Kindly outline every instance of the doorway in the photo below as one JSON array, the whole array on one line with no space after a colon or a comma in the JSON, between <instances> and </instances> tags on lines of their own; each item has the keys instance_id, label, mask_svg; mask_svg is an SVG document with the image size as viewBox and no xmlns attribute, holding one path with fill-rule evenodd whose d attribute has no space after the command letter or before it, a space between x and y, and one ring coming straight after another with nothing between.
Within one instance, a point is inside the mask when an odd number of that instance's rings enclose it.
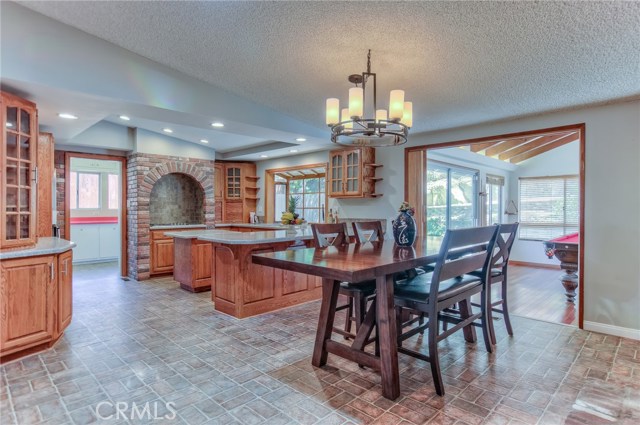
<instances>
[{"instance_id":1,"label":"doorway","mask_svg":"<svg viewBox=\"0 0 640 425\"><path fill-rule=\"evenodd\" d=\"M511 254L509 288L517 283L521 301L518 307L510 290L510 313L555 322L583 326L584 275L581 266L584 260L584 187L585 183L584 154L584 124L406 148L405 152L406 176L424 183L417 185L405 185L405 197L410 203L425 206L416 210L416 219L420 233L432 237L458 225L457 217L462 217L463 227L469 227L472 210L475 214L475 226L519 222L519 232ZM574 303L569 302L560 279L564 274L559 260L547 258L548 253L543 242L577 233L579 242L577 296ZM472 200L462 196L461 183L456 172L461 166L466 173L466 179L474 175L476 183L471 189ZM451 199L457 196L468 212L456 211Z\"/></svg>"},{"instance_id":2,"label":"doorway","mask_svg":"<svg viewBox=\"0 0 640 425\"><path fill-rule=\"evenodd\" d=\"M126 158L106 155L65 152L65 227L68 231L68 238L78 244L74 250L74 264L115 263L122 277L127 275L126 202Z\"/></svg>"}]
</instances>

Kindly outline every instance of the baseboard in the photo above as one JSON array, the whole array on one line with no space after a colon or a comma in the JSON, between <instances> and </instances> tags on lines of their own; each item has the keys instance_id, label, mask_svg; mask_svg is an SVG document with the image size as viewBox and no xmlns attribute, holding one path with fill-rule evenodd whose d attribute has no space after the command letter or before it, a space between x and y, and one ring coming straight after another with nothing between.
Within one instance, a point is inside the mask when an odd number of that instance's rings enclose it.
<instances>
[{"instance_id":1,"label":"baseboard","mask_svg":"<svg viewBox=\"0 0 640 425\"><path fill-rule=\"evenodd\" d=\"M554 264L548 264L538 263L519 261L513 260L509 260L509 265L518 266L530 267L535 268L539 268L550 269L561 270L561 269L560 265Z\"/></svg>"},{"instance_id":2,"label":"baseboard","mask_svg":"<svg viewBox=\"0 0 640 425\"><path fill-rule=\"evenodd\" d=\"M596 332L605 334L627 338L636 340L640 340L640 329L627 328L605 324L600 323L596 322L584 321L583 326L584 330Z\"/></svg>"}]
</instances>

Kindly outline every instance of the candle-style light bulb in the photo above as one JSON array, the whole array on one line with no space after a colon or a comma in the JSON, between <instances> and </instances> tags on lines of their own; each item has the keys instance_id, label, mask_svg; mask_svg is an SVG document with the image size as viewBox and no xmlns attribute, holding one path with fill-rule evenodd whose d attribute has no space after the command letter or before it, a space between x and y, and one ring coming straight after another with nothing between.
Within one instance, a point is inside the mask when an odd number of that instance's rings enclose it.
<instances>
[{"instance_id":1,"label":"candle-style light bulb","mask_svg":"<svg viewBox=\"0 0 640 425\"><path fill-rule=\"evenodd\" d=\"M360 87L353 87L349 89L349 116L352 118L361 118L363 115L363 89Z\"/></svg>"},{"instance_id":2,"label":"candle-style light bulb","mask_svg":"<svg viewBox=\"0 0 640 425\"><path fill-rule=\"evenodd\" d=\"M404 106L404 90L393 90L390 92L389 111L389 120L398 120L402 119Z\"/></svg>"},{"instance_id":3,"label":"candle-style light bulb","mask_svg":"<svg viewBox=\"0 0 640 425\"><path fill-rule=\"evenodd\" d=\"M404 106L403 115L401 121L401 123L405 125L410 128L411 126L412 128L412 102L404 102Z\"/></svg>"},{"instance_id":4,"label":"candle-style light bulb","mask_svg":"<svg viewBox=\"0 0 640 425\"><path fill-rule=\"evenodd\" d=\"M340 121L339 116L340 109L339 104L339 99L335 98L328 98L326 101L326 123L328 126L332 126L336 124Z\"/></svg>"},{"instance_id":5,"label":"candle-style light bulb","mask_svg":"<svg viewBox=\"0 0 640 425\"><path fill-rule=\"evenodd\" d=\"M350 117L350 112L349 108L343 108L341 112L341 122L349 121L344 125L345 130L346 129L353 129L353 124Z\"/></svg>"}]
</instances>

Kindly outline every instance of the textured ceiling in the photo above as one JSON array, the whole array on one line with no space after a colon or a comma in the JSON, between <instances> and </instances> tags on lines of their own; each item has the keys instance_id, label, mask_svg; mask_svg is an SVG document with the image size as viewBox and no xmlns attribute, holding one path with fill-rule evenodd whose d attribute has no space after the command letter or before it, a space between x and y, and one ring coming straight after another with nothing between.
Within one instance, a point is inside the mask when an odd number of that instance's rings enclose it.
<instances>
[{"instance_id":1,"label":"textured ceiling","mask_svg":"<svg viewBox=\"0 0 640 425\"><path fill-rule=\"evenodd\" d=\"M324 99L338 96L344 103L349 85L345 76L365 70L367 49L372 49L372 70L378 74L379 103L386 107L388 91L395 88L405 89L408 100L414 101L414 131L435 130L640 95L640 2L223 2L47 2L18 2L24 6L190 75L317 126L324 126Z\"/></svg>"}]
</instances>

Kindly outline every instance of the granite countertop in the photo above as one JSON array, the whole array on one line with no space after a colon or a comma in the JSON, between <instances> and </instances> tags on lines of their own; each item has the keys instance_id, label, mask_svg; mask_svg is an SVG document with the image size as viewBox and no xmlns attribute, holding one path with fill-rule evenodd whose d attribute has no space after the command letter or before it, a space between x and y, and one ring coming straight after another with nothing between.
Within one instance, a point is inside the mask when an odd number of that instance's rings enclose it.
<instances>
[{"instance_id":1,"label":"granite countertop","mask_svg":"<svg viewBox=\"0 0 640 425\"><path fill-rule=\"evenodd\" d=\"M54 237L40 237L35 246L25 249L19 249L10 251L0 252L0 260L48 255L57 254L67 251L75 247L77 243Z\"/></svg>"},{"instance_id":2,"label":"granite countertop","mask_svg":"<svg viewBox=\"0 0 640 425\"><path fill-rule=\"evenodd\" d=\"M206 225L202 224L187 224L183 225L152 225L150 226L150 230L156 230L171 229L186 228L184 229L197 228L206 228Z\"/></svg>"},{"instance_id":3,"label":"granite countertop","mask_svg":"<svg viewBox=\"0 0 640 425\"><path fill-rule=\"evenodd\" d=\"M308 240L313 238L312 232L310 228L305 229L297 228L299 229L291 228L287 230L270 230L251 232L238 232L226 230L206 230L198 231L170 232L164 233L168 236L176 238L191 239L198 238L196 239L217 243L237 245L247 245L280 242Z\"/></svg>"}]
</instances>

